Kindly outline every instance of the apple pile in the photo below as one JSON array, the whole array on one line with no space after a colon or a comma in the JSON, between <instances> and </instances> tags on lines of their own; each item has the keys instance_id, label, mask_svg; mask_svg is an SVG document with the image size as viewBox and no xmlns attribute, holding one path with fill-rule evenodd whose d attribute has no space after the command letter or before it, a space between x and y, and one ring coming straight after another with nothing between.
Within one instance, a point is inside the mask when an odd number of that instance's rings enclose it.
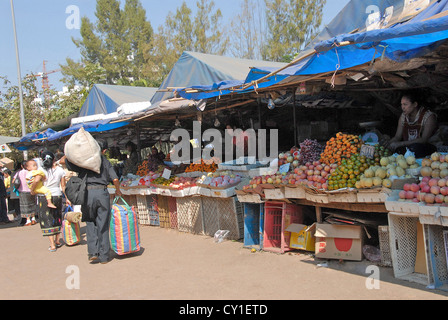
<instances>
[{"instance_id":1,"label":"apple pile","mask_svg":"<svg viewBox=\"0 0 448 320\"><path fill-rule=\"evenodd\" d=\"M196 184L197 178L187 177L177 177L177 175L174 179L174 180L171 184L170 182L170 187L175 188L173 189L183 190L183 189L196 186Z\"/></svg>"},{"instance_id":2,"label":"apple pile","mask_svg":"<svg viewBox=\"0 0 448 320\"><path fill-rule=\"evenodd\" d=\"M423 159L422 163L422 167L420 173L423 177L440 178L448 178L448 156L437 152L432 154L430 158Z\"/></svg>"},{"instance_id":3,"label":"apple pile","mask_svg":"<svg viewBox=\"0 0 448 320\"><path fill-rule=\"evenodd\" d=\"M405 184L402 191L400 191L399 195L400 201L422 202L428 205L438 204L448 206L448 179L437 178L423 177L422 181L418 184Z\"/></svg>"},{"instance_id":4,"label":"apple pile","mask_svg":"<svg viewBox=\"0 0 448 320\"><path fill-rule=\"evenodd\" d=\"M303 185L314 188L319 189L328 190L328 179L329 175L335 171L337 167L337 164L329 165L324 164L319 161L313 161L294 169L294 173L290 174L291 178L287 180L290 180L294 182L289 184Z\"/></svg>"},{"instance_id":5,"label":"apple pile","mask_svg":"<svg viewBox=\"0 0 448 320\"><path fill-rule=\"evenodd\" d=\"M292 147L289 151L280 153L278 157L278 165L281 166L286 164L291 163L291 169L299 166L299 162L300 152L298 148L296 147Z\"/></svg>"}]
</instances>

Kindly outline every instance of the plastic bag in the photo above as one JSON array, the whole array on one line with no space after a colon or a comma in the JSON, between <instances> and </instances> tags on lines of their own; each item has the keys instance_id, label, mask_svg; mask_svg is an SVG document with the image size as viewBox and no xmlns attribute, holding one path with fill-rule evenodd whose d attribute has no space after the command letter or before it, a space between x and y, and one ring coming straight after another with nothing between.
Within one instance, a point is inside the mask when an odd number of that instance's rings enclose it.
<instances>
[{"instance_id":1,"label":"plastic bag","mask_svg":"<svg viewBox=\"0 0 448 320\"><path fill-rule=\"evenodd\" d=\"M229 230L219 230L215 233L214 238L214 239L216 243L220 243L223 242L230 232Z\"/></svg>"},{"instance_id":2,"label":"plastic bag","mask_svg":"<svg viewBox=\"0 0 448 320\"><path fill-rule=\"evenodd\" d=\"M372 262L380 262L382 261L381 254L381 250L376 247L368 245L364 245L362 251L363 249L363 253L367 260L371 261Z\"/></svg>"}]
</instances>

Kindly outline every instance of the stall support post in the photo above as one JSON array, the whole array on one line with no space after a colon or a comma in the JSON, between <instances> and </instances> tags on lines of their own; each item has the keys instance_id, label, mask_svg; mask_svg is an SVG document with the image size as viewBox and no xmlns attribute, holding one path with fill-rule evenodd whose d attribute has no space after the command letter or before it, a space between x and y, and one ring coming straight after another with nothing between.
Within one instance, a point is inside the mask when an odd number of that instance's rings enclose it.
<instances>
[{"instance_id":1,"label":"stall support post","mask_svg":"<svg viewBox=\"0 0 448 320\"><path fill-rule=\"evenodd\" d=\"M138 162L141 162L141 146L140 131L140 127L139 123L136 123L135 126L137 141L137 148Z\"/></svg>"},{"instance_id":2,"label":"stall support post","mask_svg":"<svg viewBox=\"0 0 448 320\"><path fill-rule=\"evenodd\" d=\"M316 206L315 208L316 216L316 220L318 223L322 223L323 222L322 213L322 207Z\"/></svg>"},{"instance_id":3,"label":"stall support post","mask_svg":"<svg viewBox=\"0 0 448 320\"><path fill-rule=\"evenodd\" d=\"M294 132L294 146L298 146L297 135L298 135L297 128L296 110L296 95L294 90L293 93L293 114Z\"/></svg>"},{"instance_id":4,"label":"stall support post","mask_svg":"<svg viewBox=\"0 0 448 320\"><path fill-rule=\"evenodd\" d=\"M259 98L257 99L258 105L258 111L259 125L259 129L263 129L264 127L262 123L262 119L261 106L261 99Z\"/></svg>"}]
</instances>

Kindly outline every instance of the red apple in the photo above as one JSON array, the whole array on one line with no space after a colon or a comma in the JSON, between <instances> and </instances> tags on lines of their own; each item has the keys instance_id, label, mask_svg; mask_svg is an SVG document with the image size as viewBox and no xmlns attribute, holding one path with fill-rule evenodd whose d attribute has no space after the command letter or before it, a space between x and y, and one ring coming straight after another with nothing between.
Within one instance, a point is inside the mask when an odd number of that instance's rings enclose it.
<instances>
[{"instance_id":1,"label":"red apple","mask_svg":"<svg viewBox=\"0 0 448 320\"><path fill-rule=\"evenodd\" d=\"M405 191L401 191L399 194L399 198L402 199L406 199L407 192Z\"/></svg>"},{"instance_id":2,"label":"red apple","mask_svg":"<svg viewBox=\"0 0 448 320\"><path fill-rule=\"evenodd\" d=\"M425 200L425 198L427 194L428 193L420 192L418 196L418 200L421 202L424 202Z\"/></svg>"},{"instance_id":3,"label":"red apple","mask_svg":"<svg viewBox=\"0 0 448 320\"><path fill-rule=\"evenodd\" d=\"M441 194L445 196L448 195L448 187L442 187L440 191Z\"/></svg>"},{"instance_id":4,"label":"red apple","mask_svg":"<svg viewBox=\"0 0 448 320\"><path fill-rule=\"evenodd\" d=\"M421 191L425 193L430 193L431 187L429 185L425 184L422 188L421 186Z\"/></svg>"},{"instance_id":5,"label":"red apple","mask_svg":"<svg viewBox=\"0 0 448 320\"><path fill-rule=\"evenodd\" d=\"M410 190L411 191L415 192L414 193L420 190L420 186L414 183L414 184L411 185Z\"/></svg>"},{"instance_id":6,"label":"red apple","mask_svg":"<svg viewBox=\"0 0 448 320\"><path fill-rule=\"evenodd\" d=\"M430 187L437 186L438 186L438 180L440 179L434 178L430 180L429 180L428 184Z\"/></svg>"},{"instance_id":7,"label":"red apple","mask_svg":"<svg viewBox=\"0 0 448 320\"><path fill-rule=\"evenodd\" d=\"M444 196L439 194L439 196L438 194L435 198L435 203L440 204L444 203L444 198L445 198Z\"/></svg>"},{"instance_id":8,"label":"red apple","mask_svg":"<svg viewBox=\"0 0 448 320\"><path fill-rule=\"evenodd\" d=\"M435 195L433 194L426 194L425 198L425 202L429 204L434 204L435 200Z\"/></svg>"},{"instance_id":9,"label":"red apple","mask_svg":"<svg viewBox=\"0 0 448 320\"><path fill-rule=\"evenodd\" d=\"M411 189L411 184L404 184L403 190L406 191L410 191Z\"/></svg>"},{"instance_id":10,"label":"red apple","mask_svg":"<svg viewBox=\"0 0 448 320\"><path fill-rule=\"evenodd\" d=\"M412 191L407 191L406 194L406 198L407 200L411 200L415 197L415 193Z\"/></svg>"},{"instance_id":11,"label":"red apple","mask_svg":"<svg viewBox=\"0 0 448 320\"><path fill-rule=\"evenodd\" d=\"M447 180L445 179L440 179L438 182L438 186L441 187L441 188L446 186Z\"/></svg>"},{"instance_id":12,"label":"red apple","mask_svg":"<svg viewBox=\"0 0 448 320\"><path fill-rule=\"evenodd\" d=\"M431 193L435 195L439 195L440 193L440 187L436 186L432 186L434 187L431 187Z\"/></svg>"}]
</instances>

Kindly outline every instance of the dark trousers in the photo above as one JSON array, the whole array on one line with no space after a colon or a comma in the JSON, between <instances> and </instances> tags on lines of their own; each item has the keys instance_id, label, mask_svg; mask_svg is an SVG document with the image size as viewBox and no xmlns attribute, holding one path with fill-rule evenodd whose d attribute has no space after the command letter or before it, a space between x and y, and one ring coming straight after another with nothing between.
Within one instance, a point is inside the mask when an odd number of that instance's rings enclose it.
<instances>
[{"instance_id":1,"label":"dark trousers","mask_svg":"<svg viewBox=\"0 0 448 320\"><path fill-rule=\"evenodd\" d=\"M0 197L0 222L8 222L9 220L7 213L8 215L8 210L6 202L6 198L4 197Z\"/></svg>"},{"instance_id":2,"label":"dark trousers","mask_svg":"<svg viewBox=\"0 0 448 320\"><path fill-rule=\"evenodd\" d=\"M85 205L82 209L85 215L85 210L88 210L87 214L90 216L92 221L86 221L87 242L88 250L88 254L93 255L97 255L102 263L109 259L110 245L110 240L109 235L111 211L110 200L110 196L106 187L103 189L87 190L87 200Z\"/></svg>"}]
</instances>

